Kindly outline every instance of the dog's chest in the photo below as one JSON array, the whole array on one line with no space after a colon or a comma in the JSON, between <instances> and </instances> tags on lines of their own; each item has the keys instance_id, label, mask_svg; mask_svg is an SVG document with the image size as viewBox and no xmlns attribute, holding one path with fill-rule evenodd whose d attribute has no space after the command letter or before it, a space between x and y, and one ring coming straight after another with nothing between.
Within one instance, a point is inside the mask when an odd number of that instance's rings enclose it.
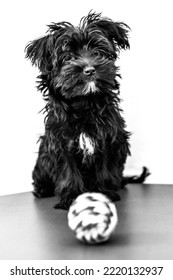
<instances>
[{"instance_id":1,"label":"dog's chest","mask_svg":"<svg viewBox=\"0 0 173 280\"><path fill-rule=\"evenodd\" d=\"M104 149L107 133L108 128L107 117L107 110L106 106L102 106L102 108L97 104L89 102L83 103L77 103L73 104L73 107L69 116L68 125L69 123L69 150L74 151L83 155L83 161L90 157L90 159L96 155L98 151Z\"/></svg>"},{"instance_id":2,"label":"dog's chest","mask_svg":"<svg viewBox=\"0 0 173 280\"><path fill-rule=\"evenodd\" d=\"M103 111L101 114L101 109L98 107L96 103L90 102L84 102L80 101L82 102L77 102L73 104L71 111L68 118L69 128L71 132L71 136L77 135L77 136L83 133L81 137L81 141L85 142L86 135L90 136L92 138L100 138L100 132L102 135L103 129L104 131L104 126L106 123L106 112L105 115ZM91 142L86 140L86 144Z\"/></svg>"}]
</instances>

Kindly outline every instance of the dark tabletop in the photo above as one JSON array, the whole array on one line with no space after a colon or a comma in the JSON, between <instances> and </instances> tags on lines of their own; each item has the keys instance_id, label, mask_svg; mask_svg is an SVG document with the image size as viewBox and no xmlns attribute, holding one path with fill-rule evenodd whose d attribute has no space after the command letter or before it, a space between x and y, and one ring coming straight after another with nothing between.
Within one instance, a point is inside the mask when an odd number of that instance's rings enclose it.
<instances>
[{"instance_id":1,"label":"dark tabletop","mask_svg":"<svg viewBox=\"0 0 173 280\"><path fill-rule=\"evenodd\" d=\"M121 192L122 199L116 203L119 220L116 230L109 241L100 245L86 245L77 241L67 224L67 211L53 209L53 205L57 202L55 197L42 199L37 199L30 192L4 196L0 196L0 259L27 259L59 259L63 260L68 259L89 259L130 259L173 259L173 185L138 185L128 185L126 189Z\"/></svg>"}]
</instances>

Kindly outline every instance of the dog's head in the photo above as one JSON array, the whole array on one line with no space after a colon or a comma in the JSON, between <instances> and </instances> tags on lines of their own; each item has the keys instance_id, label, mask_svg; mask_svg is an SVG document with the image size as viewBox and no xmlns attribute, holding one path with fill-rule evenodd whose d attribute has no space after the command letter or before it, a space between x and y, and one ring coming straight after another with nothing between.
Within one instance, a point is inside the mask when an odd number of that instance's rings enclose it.
<instances>
[{"instance_id":1,"label":"dog's head","mask_svg":"<svg viewBox=\"0 0 173 280\"><path fill-rule=\"evenodd\" d=\"M67 22L54 23L49 25L48 34L40 39L37 39L29 43L26 47L26 57L31 59L32 64L37 66L41 73L40 77L42 81L39 88L44 92L48 89L50 94L55 96L60 94L67 99L81 95L98 94L102 92L106 89L115 90L115 80L117 67L115 65L115 61L121 49L129 48L128 34L129 28L125 23L119 22L115 22L107 18L102 18L100 14L90 12L87 17L82 18L78 27L75 27L71 24Z\"/></svg>"}]
</instances>

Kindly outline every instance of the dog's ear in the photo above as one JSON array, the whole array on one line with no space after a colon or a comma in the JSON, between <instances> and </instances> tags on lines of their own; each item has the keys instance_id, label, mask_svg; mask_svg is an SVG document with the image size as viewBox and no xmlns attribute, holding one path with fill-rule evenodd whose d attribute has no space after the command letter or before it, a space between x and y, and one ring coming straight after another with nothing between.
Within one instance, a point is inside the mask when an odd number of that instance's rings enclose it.
<instances>
[{"instance_id":1,"label":"dog's ear","mask_svg":"<svg viewBox=\"0 0 173 280\"><path fill-rule=\"evenodd\" d=\"M50 72L52 69L54 64L56 63L58 54L62 44L61 40L61 36L65 34L68 30L73 28L73 27L70 23L66 22L62 22L58 23L53 23L50 25L48 25L49 29L48 30L48 35L32 41L26 46L25 50L26 54L26 58L30 59L33 65L37 66L40 70L41 72L46 73Z\"/></svg>"},{"instance_id":2,"label":"dog's ear","mask_svg":"<svg viewBox=\"0 0 173 280\"><path fill-rule=\"evenodd\" d=\"M27 45L25 49L26 54L26 58L28 58L31 60L32 64L36 66L44 73L51 70L51 55L52 43L52 39L50 35L47 35L43 37L35 40L34 40Z\"/></svg>"},{"instance_id":3,"label":"dog's ear","mask_svg":"<svg viewBox=\"0 0 173 280\"><path fill-rule=\"evenodd\" d=\"M115 22L108 18L101 17L101 13L97 13L90 11L87 17L83 17L81 22L83 26L88 28L100 30L104 35L112 44L114 48L115 51L119 51L118 50L130 48L130 46L128 38L128 34L130 30L130 27L126 24L122 22Z\"/></svg>"},{"instance_id":4,"label":"dog's ear","mask_svg":"<svg viewBox=\"0 0 173 280\"><path fill-rule=\"evenodd\" d=\"M102 19L104 20L98 20L96 24L99 29L103 32L108 39L108 40L112 42L115 49L116 50L118 50L130 48L130 46L128 38L128 34L130 29L128 25L122 22L114 22L110 20Z\"/></svg>"}]
</instances>

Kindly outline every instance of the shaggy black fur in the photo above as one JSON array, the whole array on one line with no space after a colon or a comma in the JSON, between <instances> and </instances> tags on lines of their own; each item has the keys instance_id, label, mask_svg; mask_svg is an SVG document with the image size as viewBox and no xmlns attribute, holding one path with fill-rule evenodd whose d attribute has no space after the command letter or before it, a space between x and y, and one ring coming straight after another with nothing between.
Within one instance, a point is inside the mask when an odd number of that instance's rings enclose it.
<instances>
[{"instance_id":1,"label":"shaggy black fur","mask_svg":"<svg viewBox=\"0 0 173 280\"><path fill-rule=\"evenodd\" d=\"M128 182L143 179L148 175L146 168L141 177L124 179L122 174L127 155L130 155L129 144L129 134L125 129L125 123L121 114L119 94L118 68L114 65L120 50L129 48L128 34L129 28L125 23L113 21L107 18L102 18L100 14L90 12L87 17L82 18L78 28L67 22L54 23L49 26L48 35L29 43L26 48L26 57L31 59L32 64L37 66L40 71L38 88L43 94L46 103L45 134L40 139L40 145L38 159L33 174L34 194L38 197L57 196L57 208L67 209L75 198L83 192L101 192L109 196L113 200L119 199L117 192L121 186Z\"/></svg>"}]
</instances>

